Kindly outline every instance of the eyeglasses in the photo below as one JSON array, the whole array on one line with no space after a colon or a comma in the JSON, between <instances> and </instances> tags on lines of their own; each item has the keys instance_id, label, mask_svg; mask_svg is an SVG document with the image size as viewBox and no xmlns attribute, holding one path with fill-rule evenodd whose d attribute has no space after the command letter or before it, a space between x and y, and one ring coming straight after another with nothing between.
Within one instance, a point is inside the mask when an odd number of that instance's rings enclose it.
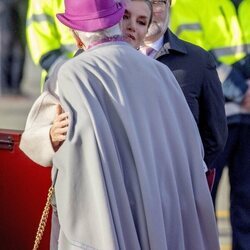
<instances>
[{"instance_id":1,"label":"eyeglasses","mask_svg":"<svg viewBox=\"0 0 250 250\"><path fill-rule=\"evenodd\" d=\"M163 7L161 8L165 7L165 5L169 2L166 0L154 0L156 1L151 1L152 5L156 7Z\"/></svg>"}]
</instances>

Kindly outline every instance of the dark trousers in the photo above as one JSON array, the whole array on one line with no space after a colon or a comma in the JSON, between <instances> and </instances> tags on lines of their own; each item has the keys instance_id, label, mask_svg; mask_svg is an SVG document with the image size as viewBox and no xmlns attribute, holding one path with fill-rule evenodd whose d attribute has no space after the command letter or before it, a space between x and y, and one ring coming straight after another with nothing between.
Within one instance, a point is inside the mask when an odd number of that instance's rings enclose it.
<instances>
[{"instance_id":1,"label":"dark trousers","mask_svg":"<svg viewBox=\"0 0 250 250\"><path fill-rule=\"evenodd\" d=\"M232 124L228 126L228 139L224 151L217 160L215 164L216 170L216 175L212 195L214 203L215 204L216 195L218 186L224 167L227 166L229 171L229 180L231 189L230 192L230 217L232 229L233 250L250 250L250 125L246 124Z\"/></svg>"},{"instance_id":2,"label":"dark trousers","mask_svg":"<svg viewBox=\"0 0 250 250\"><path fill-rule=\"evenodd\" d=\"M18 94L20 91L20 86L23 74L23 70L25 57L25 40L24 42L25 31L21 25L22 23L19 16L18 10L14 6L10 6L4 3L0 3L0 94L5 93L9 93Z\"/></svg>"}]
</instances>

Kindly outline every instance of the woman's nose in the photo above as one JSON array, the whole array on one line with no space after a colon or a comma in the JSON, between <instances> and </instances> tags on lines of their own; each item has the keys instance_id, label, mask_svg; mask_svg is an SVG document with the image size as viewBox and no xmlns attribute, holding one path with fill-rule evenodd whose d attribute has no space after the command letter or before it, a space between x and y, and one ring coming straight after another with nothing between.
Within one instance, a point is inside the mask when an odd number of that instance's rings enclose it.
<instances>
[{"instance_id":1,"label":"woman's nose","mask_svg":"<svg viewBox=\"0 0 250 250\"><path fill-rule=\"evenodd\" d=\"M130 21L128 25L128 30L133 31L135 31L135 23L132 21Z\"/></svg>"}]
</instances>

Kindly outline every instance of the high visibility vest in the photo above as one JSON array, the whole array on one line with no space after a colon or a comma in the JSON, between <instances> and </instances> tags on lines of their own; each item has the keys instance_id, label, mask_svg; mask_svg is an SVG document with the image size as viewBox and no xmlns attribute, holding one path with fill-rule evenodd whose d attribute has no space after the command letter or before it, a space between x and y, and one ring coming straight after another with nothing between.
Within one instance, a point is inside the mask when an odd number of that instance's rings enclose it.
<instances>
[{"instance_id":1,"label":"high visibility vest","mask_svg":"<svg viewBox=\"0 0 250 250\"><path fill-rule=\"evenodd\" d=\"M220 62L230 65L245 57L250 51L250 27L249 22L250 4L250 0L243 0L237 11L231 0L176 0L176 2L171 9L170 27L175 34L182 39L198 45L209 51L211 51Z\"/></svg>"},{"instance_id":2,"label":"high visibility vest","mask_svg":"<svg viewBox=\"0 0 250 250\"><path fill-rule=\"evenodd\" d=\"M33 60L35 64L39 64L41 58L49 52L60 49L61 53L67 57L72 57L77 48L76 47L74 39L71 32L69 28L60 23L56 17L56 14L64 12L64 0L30 0L28 9L27 18L26 30L27 34L27 42L30 53ZM45 72L42 73L45 75Z\"/></svg>"}]
</instances>

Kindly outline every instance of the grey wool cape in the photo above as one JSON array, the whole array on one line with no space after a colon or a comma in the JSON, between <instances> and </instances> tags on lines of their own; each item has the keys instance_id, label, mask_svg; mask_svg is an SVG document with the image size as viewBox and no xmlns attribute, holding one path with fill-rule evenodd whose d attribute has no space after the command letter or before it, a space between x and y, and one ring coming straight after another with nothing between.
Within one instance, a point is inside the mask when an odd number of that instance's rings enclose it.
<instances>
[{"instance_id":1,"label":"grey wool cape","mask_svg":"<svg viewBox=\"0 0 250 250\"><path fill-rule=\"evenodd\" d=\"M197 127L180 88L172 74L166 66L141 54L124 42L113 42L96 46L65 63L58 72L58 89L60 100L65 111L69 112L70 123L67 138L53 158L53 168L58 169L58 174L55 186L55 194L61 231L59 239L59 249L136 250L219 250L218 236L212 203L204 172L203 150Z\"/></svg>"}]
</instances>

